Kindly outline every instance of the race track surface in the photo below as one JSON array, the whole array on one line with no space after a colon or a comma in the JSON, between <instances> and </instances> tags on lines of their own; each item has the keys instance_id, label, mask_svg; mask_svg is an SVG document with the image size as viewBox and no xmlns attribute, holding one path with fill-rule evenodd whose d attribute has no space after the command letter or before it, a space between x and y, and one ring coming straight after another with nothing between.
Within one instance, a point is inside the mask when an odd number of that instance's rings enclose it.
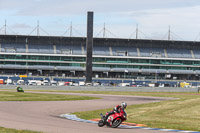
<instances>
[{"instance_id":1,"label":"race track surface","mask_svg":"<svg viewBox=\"0 0 200 133\"><path fill-rule=\"evenodd\" d=\"M138 96L124 96L126 95L120 96L112 95L90 94L57 93L53 93L56 94L79 95L90 96L101 97L102 99L93 100L73 101L44 101L14 102L12 101L0 102L0 127L13 128L15 129L26 130L40 131L50 133L108 133L114 133L118 132L133 133L166 133L163 131L148 130L140 129L133 129L117 128L115 129L104 126L105 127L99 127L95 124L79 122L75 121L68 120L64 118L58 117L63 114L81 111L86 111L100 109L113 107L119 104L123 101L127 102L128 105L145 103L162 101L163 100L168 100L169 98L148 97ZM171 131L167 133L172 133Z\"/></svg>"}]
</instances>

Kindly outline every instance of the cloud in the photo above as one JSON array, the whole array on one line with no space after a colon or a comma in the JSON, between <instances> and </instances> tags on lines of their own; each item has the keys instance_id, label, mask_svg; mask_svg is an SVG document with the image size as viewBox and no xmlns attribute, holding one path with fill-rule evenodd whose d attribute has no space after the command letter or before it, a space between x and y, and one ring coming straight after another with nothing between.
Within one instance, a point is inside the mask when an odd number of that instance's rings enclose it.
<instances>
[{"instance_id":1,"label":"cloud","mask_svg":"<svg viewBox=\"0 0 200 133\"><path fill-rule=\"evenodd\" d=\"M194 6L192 7L185 7L169 9L154 9L137 11L125 12L122 13L121 16L126 17L130 19L135 20L135 24L139 24L139 29L143 31L145 33L152 37L155 37L155 33L163 33L163 37L167 32L170 24L172 32L177 34L183 38L188 38L192 39L197 33L199 27L200 29L200 16L199 14L200 10L200 6ZM188 35L187 32L191 34Z\"/></svg>"},{"instance_id":2,"label":"cloud","mask_svg":"<svg viewBox=\"0 0 200 133\"><path fill-rule=\"evenodd\" d=\"M162 8L163 9L167 8L184 7L192 6L200 4L200 0L190 0L188 3L188 0L170 0L166 1L156 0L125 0L127 1L121 0L103 0L99 1L89 0L40 0L0 0L0 9L3 10L17 10L16 15L29 16L56 16L81 15L86 14L86 12L91 10L97 13L109 13L133 11Z\"/></svg>"},{"instance_id":3,"label":"cloud","mask_svg":"<svg viewBox=\"0 0 200 133\"><path fill-rule=\"evenodd\" d=\"M94 32L95 36L103 28L103 24L105 21L107 29L114 34L119 37L124 37L128 38L134 32L136 28L136 24L138 24L140 29L144 34L150 38L155 39L162 39L166 34L168 30L169 25L171 25L171 30L178 35L183 38L187 40L192 40L196 35L199 31L200 27L200 0L170 0L166 1L156 0L125 0L102 0L100 1L88 0L24 0L0 0L0 17L3 19L7 19L9 23L13 29L23 29L19 31L21 31L30 29L30 27L35 28L37 20L40 20L41 26L54 34L64 32L70 24L71 20L78 31L85 35L86 31L86 11L94 11ZM0 21L1 26L3 22ZM112 34L108 36L113 37ZM145 37L141 34L140 36ZM24 24L27 23L28 25Z\"/></svg>"},{"instance_id":4,"label":"cloud","mask_svg":"<svg viewBox=\"0 0 200 133\"><path fill-rule=\"evenodd\" d=\"M17 23L12 25L11 24L11 28L20 29L28 29L33 28L31 26L26 24L21 23Z\"/></svg>"}]
</instances>

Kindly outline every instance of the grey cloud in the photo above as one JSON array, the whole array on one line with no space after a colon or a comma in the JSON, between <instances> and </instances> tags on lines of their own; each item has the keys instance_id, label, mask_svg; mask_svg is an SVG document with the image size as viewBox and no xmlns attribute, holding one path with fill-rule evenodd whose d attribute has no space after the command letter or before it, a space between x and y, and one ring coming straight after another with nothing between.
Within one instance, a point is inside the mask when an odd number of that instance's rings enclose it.
<instances>
[{"instance_id":1,"label":"grey cloud","mask_svg":"<svg viewBox=\"0 0 200 133\"><path fill-rule=\"evenodd\" d=\"M77 20L78 23L83 24L83 16L82 15L86 16L86 11L91 10L97 15L95 23L101 24L98 29L102 29L103 22L107 22L111 24L111 29L108 24L108 29L115 33L120 37L125 35L129 36L128 32L132 32L129 27L133 26L134 28L136 21L140 28L146 34L156 38L161 37L165 34L168 29L168 25L170 24L172 28L176 33L179 28L180 30L180 36L185 35L185 38L190 38L191 35L186 33L183 35L181 31L188 31L192 29L197 32L199 25L200 21L199 16L200 8L200 0L168 0L166 1L160 0L102 0L51 0L0 0L0 10L13 10L17 11L14 15L20 18L22 16L28 16L32 18L37 17L44 18L47 24L48 19L52 17L52 20L58 21L52 23L55 24L55 29L49 29L53 32L56 30L65 26L64 24L66 20L65 17L70 18L71 15L73 19ZM20 24L16 24L11 26L18 29L21 28L28 30L29 25ZM85 26L81 26L75 29L79 29L85 33ZM59 21L56 20L63 17L63 20ZM96 25L96 30L98 27ZM58 29L58 25L60 26ZM173 29L175 27L177 29ZM49 16L51 17L44 17ZM160 33L161 35L157 34Z\"/></svg>"},{"instance_id":2,"label":"grey cloud","mask_svg":"<svg viewBox=\"0 0 200 133\"><path fill-rule=\"evenodd\" d=\"M124 12L133 11L144 10L148 9L167 8L181 7L199 5L200 1L198 0L190 0L188 3L188 0L170 0L166 1L156 0L139 0L141 1L135 0L100 0L72 0L23 0L0 0L0 9L15 9L18 11L16 15L33 16L55 16L78 15L85 14L88 10L92 10L98 13L121 12L126 11Z\"/></svg>"},{"instance_id":3,"label":"grey cloud","mask_svg":"<svg viewBox=\"0 0 200 133\"><path fill-rule=\"evenodd\" d=\"M20 10L28 6L30 6L30 5L35 3L35 1L33 0L0 0L0 9L3 10L16 10L16 9Z\"/></svg>"},{"instance_id":4,"label":"grey cloud","mask_svg":"<svg viewBox=\"0 0 200 133\"><path fill-rule=\"evenodd\" d=\"M29 25L25 24L20 23L22 24L19 23L18 23L11 25L12 28L19 29L24 29L33 28Z\"/></svg>"}]
</instances>

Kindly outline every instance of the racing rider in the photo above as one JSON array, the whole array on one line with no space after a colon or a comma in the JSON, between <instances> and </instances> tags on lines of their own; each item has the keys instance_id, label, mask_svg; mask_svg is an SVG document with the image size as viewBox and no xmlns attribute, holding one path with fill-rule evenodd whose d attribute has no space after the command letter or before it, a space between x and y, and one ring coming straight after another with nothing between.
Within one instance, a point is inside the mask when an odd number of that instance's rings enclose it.
<instances>
[{"instance_id":1,"label":"racing rider","mask_svg":"<svg viewBox=\"0 0 200 133\"><path fill-rule=\"evenodd\" d=\"M108 113L108 114L104 119L104 125L109 116L115 113L120 113L121 109L126 109L127 105L127 103L123 102L122 101L121 105L122 106L118 105L117 106L113 108L113 110Z\"/></svg>"}]
</instances>

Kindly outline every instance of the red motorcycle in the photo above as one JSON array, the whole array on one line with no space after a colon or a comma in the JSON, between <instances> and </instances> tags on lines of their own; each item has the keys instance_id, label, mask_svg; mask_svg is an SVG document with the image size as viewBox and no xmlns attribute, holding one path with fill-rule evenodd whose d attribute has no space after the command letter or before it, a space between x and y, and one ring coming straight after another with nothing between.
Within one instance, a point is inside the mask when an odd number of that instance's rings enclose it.
<instances>
[{"instance_id":1,"label":"red motorcycle","mask_svg":"<svg viewBox=\"0 0 200 133\"><path fill-rule=\"evenodd\" d=\"M105 115L104 117L102 113L100 114L101 118L101 119L98 123L99 128L100 127L104 127L102 126L106 125L113 128L117 128L121 123L127 119L127 115L124 109L121 109L119 113L115 113L109 116L105 123L104 122ZM108 112L105 114L108 115Z\"/></svg>"}]
</instances>

